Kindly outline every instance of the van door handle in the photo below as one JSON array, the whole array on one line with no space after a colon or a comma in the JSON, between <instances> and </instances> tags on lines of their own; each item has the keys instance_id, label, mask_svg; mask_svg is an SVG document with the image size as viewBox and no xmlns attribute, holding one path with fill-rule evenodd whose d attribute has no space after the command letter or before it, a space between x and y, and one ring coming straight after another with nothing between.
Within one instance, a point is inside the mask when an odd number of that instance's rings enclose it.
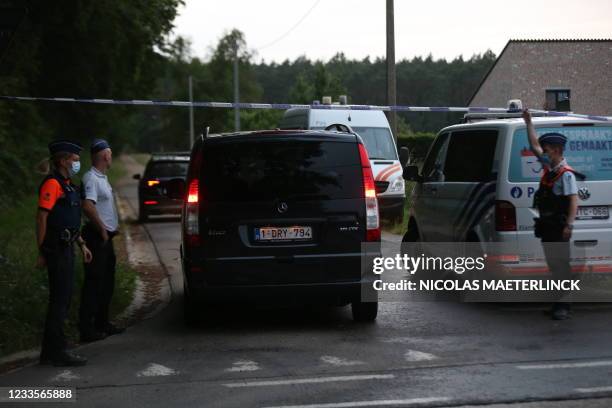
<instances>
[{"instance_id":1,"label":"van door handle","mask_svg":"<svg viewBox=\"0 0 612 408\"><path fill-rule=\"evenodd\" d=\"M575 246L582 247L586 247L597 246L598 242L598 240L578 240L574 241Z\"/></svg>"}]
</instances>

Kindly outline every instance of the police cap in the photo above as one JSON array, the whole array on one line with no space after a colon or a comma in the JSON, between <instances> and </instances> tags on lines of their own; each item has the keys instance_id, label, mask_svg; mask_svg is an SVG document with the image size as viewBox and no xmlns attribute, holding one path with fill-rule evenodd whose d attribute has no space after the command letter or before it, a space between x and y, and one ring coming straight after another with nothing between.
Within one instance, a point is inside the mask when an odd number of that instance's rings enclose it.
<instances>
[{"instance_id":1,"label":"police cap","mask_svg":"<svg viewBox=\"0 0 612 408\"><path fill-rule=\"evenodd\" d=\"M567 137L562 134L553 132L551 133L547 133L540 136L538 140L540 144L547 144L562 145L564 148L567 142Z\"/></svg>"},{"instance_id":2,"label":"police cap","mask_svg":"<svg viewBox=\"0 0 612 408\"><path fill-rule=\"evenodd\" d=\"M48 148L51 155L61 152L65 152L69 153L78 154L82 151L82 146L77 142L69 140L56 140L49 143Z\"/></svg>"},{"instance_id":3,"label":"police cap","mask_svg":"<svg viewBox=\"0 0 612 408\"><path fill-rule=\"evenodd\" d=\"M98 139L94 139L91 145L90 149L90 153L93 155L97 153L110 147L109 143L105 140L96 138Z\"/></svg>"}]
</instances>

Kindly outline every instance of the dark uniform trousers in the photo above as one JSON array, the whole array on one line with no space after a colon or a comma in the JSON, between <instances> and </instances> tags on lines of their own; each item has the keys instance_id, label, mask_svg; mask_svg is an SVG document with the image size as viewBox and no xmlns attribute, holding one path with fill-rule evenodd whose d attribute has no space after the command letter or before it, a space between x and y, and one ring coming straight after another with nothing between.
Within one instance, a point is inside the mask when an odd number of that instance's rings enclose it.
<instances>
[{"instance_id":1,"label":"dark uniform trousers","mask_svg":"<svg viewBox=\"0 0 612 408\"><path fill-rule=\"evenodd\" d=\"M543 231L541 239L548 268L551 273L551 278L555 280L568 280L572 278L570 262L570 242L563 238L561 228L556 228L547 231ZM556 302L560 305L567 306L570 304L561 301L566 292L562 291L558 291L554 293Z\"/></svg>"},{"instance_id":2,"label":"dark uniform trousers","mask_svg":"<svg viewBox=\"0 0 612 408\"><path fill-rule=\"evenodd\" d=\"M43 337L41 356L52 358L66 349L66 343L63 328L64 322L67 317L70 306L74 282L74 251L73 244L69 243L57 241L51 244L52 248L47 245L47 249L43 248L43 254L46 260L48 272L49 286L49 301Z\"/></svg>"},{"instance_id":3,"label":"dark uniform trousers","mask_svg":"<svg viewBox=\"0 0 612 408\"><path fill-rule=\"evenodd\" d=\"M105 244L99 233L92 225L88 224L83 229L82 235L93 256L92 262L85 265L85 273L80 306L80 331L82 335L90 334L94 331L105 332L109 323L109 310L114 290L116 258L112 241L112 233L109 233L109 239Z\"/></svg>"}]
</instances>

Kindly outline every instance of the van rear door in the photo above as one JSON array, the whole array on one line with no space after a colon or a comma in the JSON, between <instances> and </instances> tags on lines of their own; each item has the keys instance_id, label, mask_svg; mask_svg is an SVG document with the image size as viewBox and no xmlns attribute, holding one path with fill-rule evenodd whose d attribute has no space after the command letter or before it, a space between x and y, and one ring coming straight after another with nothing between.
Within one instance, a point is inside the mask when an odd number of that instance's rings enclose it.
<instances>
[{"instance_id":1,"label":"van rear door","mask_svg":"<svg viewBox=\"0 0 612 408\"><path fill-rule=\"evenodd\" d=\"M208 284L236 285L316 283L346 281L358 281L360 277L360 246L366 235L365 210L362 175L357 139L354 135L298 135L284 134L256 134L224 137L205 143L201 181L200 225Z\"/></svg>"}]
</instances>

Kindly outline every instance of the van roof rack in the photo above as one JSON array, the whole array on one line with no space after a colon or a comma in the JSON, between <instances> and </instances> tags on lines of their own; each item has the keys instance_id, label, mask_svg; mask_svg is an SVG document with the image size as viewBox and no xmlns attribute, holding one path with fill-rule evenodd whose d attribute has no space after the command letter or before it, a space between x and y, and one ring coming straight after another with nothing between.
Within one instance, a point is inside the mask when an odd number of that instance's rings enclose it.
<instances>
[{"instance_id":1,"label":"van roof rack","mask_svg":"<svg viewBox=\"0 0 612 408\"><path fill-rule=\"evenodd\" d=\"M522 110L517 112L513 112L485 113L469 113L465 114L463 118L462 123L469 123L488 120L522 118ZM544 117L547 115L543 112L531 112L532 117Z\"/></svg>"}]
</instances>

